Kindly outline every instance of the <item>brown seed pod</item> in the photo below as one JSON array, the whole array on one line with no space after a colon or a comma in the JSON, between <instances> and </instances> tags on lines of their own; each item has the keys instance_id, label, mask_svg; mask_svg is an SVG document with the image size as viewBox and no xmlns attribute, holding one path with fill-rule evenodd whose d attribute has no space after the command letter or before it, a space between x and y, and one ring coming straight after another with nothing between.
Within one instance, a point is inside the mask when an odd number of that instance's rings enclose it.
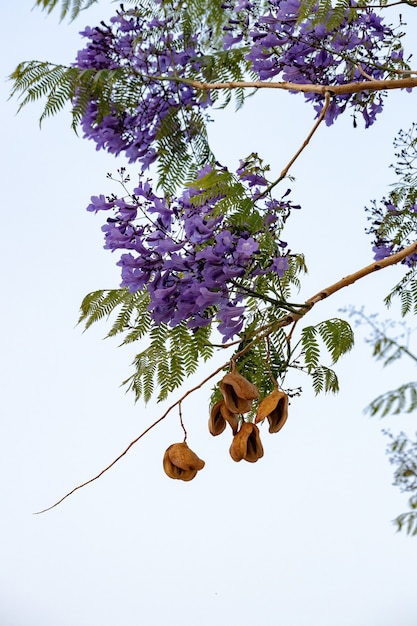
<instances>
[{"instance_id":1,"label":"brown seed pod","mask_svg":"<svg viewBox=\"0 0 417 626\"><path fill-rule=\"evenodd\" d=\"M169 458L168 451L170 449L167 449L164 454L163 461L163 467L165 472L170 478L175 479L179 479L184 470L182 470L173 464Z\"/></svg>"},{"instance_id":2,"label":"brown seed pod","mask_svg":"<svg viewBox=\"0 0 417 626\"><path fill-rule=\"evenodd\" d=\"M222 400L215 403L212 408L210 412L210 416L208 421L209 431L213 436L219 435L225 430L226 426L226 421L221 411L221 405L225 402Z\"/></svg>"},{"instance_id":3,"label":"brown seed pod","mask_svg":"<svg viewBox=\"0 0 417 626\"><path fill-rule=\"evenodd\" d=\"M205 463L194 452L190 450L185 442L184 443L172 444L165 452L163 459L163 467L165 472L170 478L183 480L184 481L190 481L196 476L198 471L204 467Z\"/></svg>"},{"instance_id":4,"label":"brown seed pod","mask_svg":"<svg viewBox=\"0 0 417 626\"><path fill-rule=\"evenodd\" d=\"M239 426L239 416L228 409L223 399L220 406L220 411L223 417L229 424L232 429L233 434L237 433Z\"/></svg>"},{"instance_id":5,"label":"brown seed pod","mask_svg":"<svg viewBox=\"0 0 417 626\"><path fill-rule=\"evenodd\" d=\"M233 460L237 462L244 460L251 462L255 462L263 456L264 452L259 433L258 427L253 422L243 422L241 427L237 434L234 437L229 451Z\"/></svg>"},{"instance_id":6,"label":"brown seed pod","mask_svg":"<svg viewBox=\"0 0 417 626\"><path fill-rule=\"evenodd\" d=\"M227 407L223 399L214 404L210 412L210 415L208 423L210 433L214 436L221 434L225 429L228 422L234 434L237 432L239 423L239 416L231 412Z\"/></svg>"},{"instance_id":7,"label":"brown seed pod","mask_svg":"<svg viewBox=\"0 0 417 626\"><path fill-rule=\"evenodd\" d=\"M232 371L224 376L219 385L221 391L223 395L226 406L233 413L246 413L251 409L253 400L257 398L259 394L256 386L251 383L236 371Z\"/></svg>"},{"instance_id":8,"label":"brown seed pod","mask_svg":"<svg viewBox=\"0 0 417 626\"><path fill-rule=\"evenodd\" d=\"M259 404L255 421L256 424L267 418L269 423L269 433L276 433L281 430L288 418L288 395L276 388L273 392L264 398Z\"/></svg>"},{"instance_id":9,"label":"brown seed pod","mask_svg":"<svg viewBox=\"0 0 417 626\"><path fill-rule=\"evenodd\" d=\"M188 446L186 442L172 444L168 449L168 456L172 463L183 470L202 470L206 463L198 457Z\"/></svg>"}]
</instances>

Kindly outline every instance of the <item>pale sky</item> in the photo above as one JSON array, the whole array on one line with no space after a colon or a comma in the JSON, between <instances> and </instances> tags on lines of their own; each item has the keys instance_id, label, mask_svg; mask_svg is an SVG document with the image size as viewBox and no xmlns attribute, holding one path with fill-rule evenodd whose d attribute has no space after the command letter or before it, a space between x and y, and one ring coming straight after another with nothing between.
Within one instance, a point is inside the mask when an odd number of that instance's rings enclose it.
<instances>
[{"instance_id":1,"label":"pale sky","mask_svg":"<svg viewBox=\"0 0 417 626\"><path fill-rule=\"evenodd\" d=\"M303 387L303 396L292 401L288 421L281 433L270 436L265 427L261 431L266 456L255 464L233 462L229 455L230 435L213 438L207 431L209 386L182 404L189 444L207 464L192 483L169 480L162 470L162 456L169 444L182 440L182 432L175 412L148 434L112 470L47 514L32 516L105 467L134 438L165 411L166 406L136 404L119 384L129 376L136 346L118 348L118 341L104 340L106 322L84 333L77 323L80 300L88 291L120 284L116 258L102 248L101 218L85 211L91 195L114 191L105 175L123 164L72 133L67 112L38 126L40 105L29 106L16 117L17 101L7 101L10 83L1 81L2 199L5 228L1 249L2 271L1 379L2 383L1 463L0 626L262 626L413 626L417 623L416 540L395 532L391 520L407 508L406 497L393 487L382 428L413 433L415 417L396 416L381 421L364 415L363 409L377 395L415 377L406 361L386 370L374 363L359 331L355 349L336 366L342 392L337 396L314 396L308 379L291 375L287 383ZM322 127L294 168L293 198L304 206L291 222L285 237L293 251L304 251L310 271L298 297L300 301L372 261L371 242L363 233L366 222L363 207L386 194L392 181L393 136L415 119L416 93L391 93L378 122L370 130L353 129L349 116L329 128ZM313 126L313 114L301 97L276 92L256 95L242 112L220 111L210 131L219 159L231 168L255 150L279 173ZM117 6L104 0L70 24L32 8L32 0L0 7L3 29L1 44L2 73L5 78L21 60L34 59L71 63L82 44L77 32L111 15ZM403 272L399 267L362 280L315 307L305 324L340 315L339 309L352 303L390 318L396 313L382 310L382 298ZM216 365L205 365L191 382L200 382ZM402 11L410 23L415 15L411 9Z\"/></svg>"}]
</instances>

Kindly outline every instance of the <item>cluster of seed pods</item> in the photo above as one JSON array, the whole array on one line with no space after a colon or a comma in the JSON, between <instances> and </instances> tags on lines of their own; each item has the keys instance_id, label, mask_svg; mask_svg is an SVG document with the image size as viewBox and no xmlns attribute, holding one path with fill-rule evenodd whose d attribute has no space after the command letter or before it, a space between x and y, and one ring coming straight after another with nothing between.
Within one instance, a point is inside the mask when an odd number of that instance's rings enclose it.
<instances>
[{"instance_id":1,"label":"cluster of seed pods","mask_svg":"<svg viewBox=\"0 0 417 626\"><path fill-rule=\"evenodd\" d=\"M223 399L214 404L211 411L209 421L209 431L214 436L221 434L229 423L232 429L233 437L230 449L230 454L233 460L237 462L244 460L253 463L263 456L264 452L257 423L267 419L269 423L269 433L277 433L284 425L288 416L288 396L276 387L269 395L264 397L258 404L256 415L254 421L248 421L244 419L244 414L251 411L254 401L259 398L258 388L234 369L229 373L225 375L219 385L222 393Z\"/></svg>"},{"instance_id":2,"label":"cluster of seed pods","mask_svg":"<svg viewBox=\"0 0 417 626\"><path fill-rule=\"evenodd\" d=\"M272 392L259 401L254 421L245 420L244 414L249 413L253 406L253 402L259 398L259 393L257 387L237 372L234 366L231 372L227 373L219 383L223 399L215 403L211 410L208 424L210 433L214 436L220 435L226 428L228 424L231 429L233 437L229 452L232 459L236 462L243 460L253 463L263 456L264 452L260 436L258 424L267 418L270 433L277 433L283 428L288 416L288 395L276 386ZM205 464L188 446L186 442L172 444L165 452L163 462L164 471L170 478L188 481L193 479Z\"/></svg>"}]
</instances>

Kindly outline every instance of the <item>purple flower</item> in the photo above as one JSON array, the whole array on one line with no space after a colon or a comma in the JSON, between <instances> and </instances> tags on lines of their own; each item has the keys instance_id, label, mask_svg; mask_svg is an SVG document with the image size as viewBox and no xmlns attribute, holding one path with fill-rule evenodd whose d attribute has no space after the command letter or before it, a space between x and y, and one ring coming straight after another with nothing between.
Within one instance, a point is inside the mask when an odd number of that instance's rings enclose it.
<instances>
[{"instance_id":1,"label":"purple flower","mask_svg":"<svg viewBox=\"0 0 417 626\"><path fill-rule=\"evenodd\" d=\"M391 245L386 244L382 243L380 243L373 246L372 249L374 253L374 260L378 261L383 259L391 255L393 251L393 246Z\"/></svg>"},{"instance_id":2,"label":"purple flower","mask_svg":"<svg viewBox=\"0 0 417 626\"><path fill-rule=\"evenodd\" d=\"M91 203L88 205L86 210L88 211L97 213L97 211L102 210L108 210L114 207L114 201L108 202L103 194L98 195L100 196L91 196Z\"/></svg>"},{"instance_id":3,"label":"purple flower","mask_svg":"<svg viewBox=\"0 0 417 626\"><path fill-rule=\"evenodd\" d=\"M220 310L217 315L217 318L221 321L218 325L218 331L223 335L222 342L224 343L231 339L242 330L244 319L243 315L245 311L245 307L240 307L229 305Z\"/></svg>"},{"instance_id":4,"label":"purple flower","mask_svg":"<svg viewBox=\"0 0 417 626\"><path fill-rule=\"evenodd\" d=\"M282 256L284 257L274 257L271 267L271 270L276 273L279 277L283 277L285 270L286 272L289 268L289 261L288 257Z\"/></svg>"}]
</instances>

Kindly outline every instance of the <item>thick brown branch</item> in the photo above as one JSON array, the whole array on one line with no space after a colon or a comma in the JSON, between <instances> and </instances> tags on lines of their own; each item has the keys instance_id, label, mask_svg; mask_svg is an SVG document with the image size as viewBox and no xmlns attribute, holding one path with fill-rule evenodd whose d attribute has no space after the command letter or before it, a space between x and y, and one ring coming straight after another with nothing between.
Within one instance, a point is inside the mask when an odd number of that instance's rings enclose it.
<instances>
[{"instance_id":1,"label":"thick brown branch","mask_svg":"<svg viewBox=\"0 0 417 626\"><path fill-rule=\"evenodd\" d=\"M417 242L414 243L397 253L383 259L375 262L361 269L356 272L345 277L314 295L306 301L307 310L309 310L318 302L330 296L341 289L354 283L358 280L372 273L400 262L407 257L417 252ZM303 315L298 316L293 316L292 322Z\"/></svg>"},{"instance_id":2,"label":"thick brown branch","mask_svg":"<svg viewBox=\"0 0 417 626\"><path fill-rule=\"evenodd\" d=\"M278 82L270 81L232 81L220 83L209 83L193 80L184 80L179 82L185 82L196 89L203 90L220 90L225 89L229 90L246 88L255 89L277 89L307 93L314 93L324 95L328 92L331 96L358 93L364 91L380 91L398 89L407 89L417 87L417 78L409 77L398 79L372 80L357 82L353 82L340 85L331 86L312 84L300 84L284 81ZM162 79L172 80L169 76Z\"/></svg>"}]
</instances>

